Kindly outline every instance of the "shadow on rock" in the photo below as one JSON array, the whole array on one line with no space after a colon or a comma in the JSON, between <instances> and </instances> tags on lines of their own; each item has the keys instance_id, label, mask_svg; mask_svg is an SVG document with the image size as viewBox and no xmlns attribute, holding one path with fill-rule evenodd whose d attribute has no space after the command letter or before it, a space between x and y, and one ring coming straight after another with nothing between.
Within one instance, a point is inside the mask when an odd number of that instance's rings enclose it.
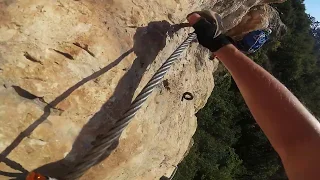
<instances>
[{"instance_id":1,"label":"shadow on rock","mask_svg":"<svg viewBox=\"0 0 320 180\"><path fill-rule=\"evenodd\" d=\"M25 179L26 174L27 176L28 171L18 163L0 155L0 160L9 167L16 170L20 172L7 172L0 170L0 177L3 176L14 179L21 180Z\"/></svg>"},{"instance_id":2,"label":"shadow on rock","mask_svg":"<svg viewBox=\"0 0 320 180\"><path fill-rule=\"evenodd\" d=\"M73 145L72 149L66 157L59 161L45 165L35 170L36 171L52 177L63 177L77 162L80 159L92 148L92 144L97 136L107 132L113 125L129 107L133 98L135 92L147 68L156 58L158 54L166 45L167 36L172 37L175 32L182 28L187 26L186 24L172 25L166 21L158 21L156 22L150 22L147 27L138 27L134 37L134 45L133 50L137 57L134 61L131 67L119 81L112 96L101 108L98 112L94 114L80 132ZM108 157L111 151L104 153L96 164ZM113 145L112 149L116 148L118 144L118 139Z\"/></svg>"}]
</instances>

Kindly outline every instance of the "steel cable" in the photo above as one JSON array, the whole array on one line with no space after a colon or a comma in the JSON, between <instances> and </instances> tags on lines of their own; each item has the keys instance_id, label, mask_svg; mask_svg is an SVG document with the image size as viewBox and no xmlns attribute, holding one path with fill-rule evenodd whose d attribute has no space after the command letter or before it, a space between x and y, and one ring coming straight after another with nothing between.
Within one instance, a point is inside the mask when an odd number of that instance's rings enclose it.
<instances>
[{"instance_id":1,"label":"steel cable","mask_svg":"<svg viewBox=\"0 0 320 180\"><path fill-rule=\"evenodd\" d=\"M128 111L117 121L115 123L112 129L107 133L100 136L95 141L91 150L82 158L80 162L76 164L73 168L65 177L61 177L61 179L73 180L80 178L83 174L100 160L102 155L104 155L107 151L111 152L108 155L116 148L112 146L114 142L120 138L121 134L130 122L137 112L153 91L154 89L161 81L174 62L183 52L196 37L196 33L191 33L188 37L171 55L164 63L151 79L132 103L130 106Z\"/></svg>"}]
</instances>

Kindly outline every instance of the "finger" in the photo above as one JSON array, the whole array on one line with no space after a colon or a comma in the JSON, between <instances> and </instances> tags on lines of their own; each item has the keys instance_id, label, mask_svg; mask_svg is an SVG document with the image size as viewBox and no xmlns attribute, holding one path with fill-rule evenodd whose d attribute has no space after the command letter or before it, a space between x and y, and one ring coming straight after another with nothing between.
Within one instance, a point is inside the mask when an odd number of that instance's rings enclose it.
<instances>
[{"instance_id":1,"label":"finger","mask_svg":"<svg viewBox=\"0 0 320 180\"><path fill-rule=\"evenodd\" d=\"M187 17L187 19L188 21L191 26L192 26L201 19L201 16L199 14L195 13L192 14Z\"/></svg>"}]
</instances>

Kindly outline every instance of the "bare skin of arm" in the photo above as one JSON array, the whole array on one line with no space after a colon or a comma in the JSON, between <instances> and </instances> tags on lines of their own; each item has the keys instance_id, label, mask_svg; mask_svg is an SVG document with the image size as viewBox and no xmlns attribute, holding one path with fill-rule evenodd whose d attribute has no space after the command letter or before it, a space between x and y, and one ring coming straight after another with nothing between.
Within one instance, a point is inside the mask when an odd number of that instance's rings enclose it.
<instances>
[{"instance_id":1,"label":"bare skin of arm","mask_svg":"<svg viewBox=\"0 0 320 180\"><path fill-rule=\"evenodd\" d=\"M227 45L214 53L217 57L225 66L231 74L235 81L250 110L256 121L262 129L281 158L288 176L292 180L303 180L301 179L315 180L320 178L319 170L320 156L320 124L317 120L302 104L286 87L275 78L232 45ZM200 17L197 13L188 17L188 20L191 25L198 21Z\"/></svg>"}]
</instances>

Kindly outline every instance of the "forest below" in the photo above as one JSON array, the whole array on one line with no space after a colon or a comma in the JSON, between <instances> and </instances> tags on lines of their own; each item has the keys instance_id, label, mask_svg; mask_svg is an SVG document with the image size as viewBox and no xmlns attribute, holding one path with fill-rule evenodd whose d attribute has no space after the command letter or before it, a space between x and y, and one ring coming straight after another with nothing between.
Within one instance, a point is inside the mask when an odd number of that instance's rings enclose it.
<instances>
[{"instance_id":1,"label":"forest below","mask_svg":"<svg viewBox=\"0 0 320 180\"><path fill-rule=\"evenodd\" d=\"M285 180L287 178L280 160L278 156L261 130L253 118L230 74L222 67L215 75L216 86L205 107L197 114L198 120L198 128L194 136L194 145L185 159L179 165L178 171L174 178L176 180L189 180L193 179L212 180L229 180L233 179L240 180ZM320 23L306 13L305 5L303 0L287 0L285 3L273 5L280 13L281 18L288 28L287 34L283 37L279 38L275 38L252 56L251 58L271 73L291 90L301 101L316 117L320 117Z\"/></svg>"}]
</instances>

